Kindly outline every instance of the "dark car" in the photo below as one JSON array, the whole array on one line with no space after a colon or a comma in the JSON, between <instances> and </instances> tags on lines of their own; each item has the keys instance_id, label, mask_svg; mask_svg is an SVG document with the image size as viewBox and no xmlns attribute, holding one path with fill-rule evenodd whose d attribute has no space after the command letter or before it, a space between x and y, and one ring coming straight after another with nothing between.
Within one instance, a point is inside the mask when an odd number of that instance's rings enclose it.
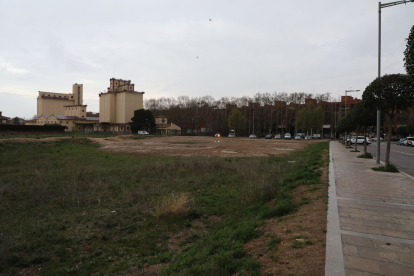
<instances>
[{"instance_id":1,"label":"dark car","mask_svg":"<svg viewBox=\"0 0 414 276\"><path fill-rule=\"evenodd\" d=\"M274 136L270 134L266 135L265 139L272 139Z\"/></svg>"}]
</instances>

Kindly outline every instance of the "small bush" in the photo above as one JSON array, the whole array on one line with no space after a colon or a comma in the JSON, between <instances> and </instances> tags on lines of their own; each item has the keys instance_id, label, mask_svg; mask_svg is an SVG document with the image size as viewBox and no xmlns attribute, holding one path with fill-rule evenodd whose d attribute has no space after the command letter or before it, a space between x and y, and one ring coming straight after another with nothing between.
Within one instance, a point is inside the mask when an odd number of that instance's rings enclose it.
<instances>
[{"instance_id":1,"label":"small bush","mask_svg":"<svg viewBox=\"0 0 414 276\"><path fill-rule=\"evenodd\" d=\"M279 244L284 240L280 237L275 237L273 238L269 241L268 246L269 250L277 250L278 248L278 244Z\"/></svg>"},{"instance_id":2,"label":"small bush","mask_svg":"<svg viewBox=\"0 0 414 276\"><path fill-rule=\"evenodd\" d=\"M371 153L365 153L367 154L364 153L356 157L359 158L363 158L372 159L373 157Z\"/></svg>"},{"instance_id":3,"label":"small bush","mask_svg":"<svg viewBox=\"0 0 414 276\"><path fill-rule=\"evenodd\" d=\"M268 207L263 210L258 216L262 219L268 219L274 217L280 217L294 212L297 208L297 204L295 204L292 200L288 199L283 199L279 201L275 207Z\"/></svg>"},{"instance_id":4,"label":"small bush","mask_svg":"<svg viewBox=\"0 0 414 276\"><path fill-rule=\"evenodd\" d=\"M171 194L163 197L160 201L155 203L153 214L157 218L165 216L177 215L181 215L186 213L190 208L189 209L190 201L189 196L187 193L183 193L175 194L177 193L173 193Z\"/></svg>"},{"instance_id":5,"label":"small bush","mask_svg":"<svg viewBox=\"0 0 414 276\"><path fill-rule=\"evenodd\" d=\"M372 168L372 170L376 171L385 172L391 172L396 173L400 171L396 168L396 166L390 164L386 169L384 166L381 166L376 168Z\"/></svg>"},{"instance_id":6,"label":"small bush","mask_svg":"<svg viewBox=\"0 0 414 276\"><path fill-rule=\"evenodd\" d=\"M295 240L291 246L291 247L296 249L299 248L303 248L304 242L303 242L296 240Z\"/></svg>"}]
</instances>

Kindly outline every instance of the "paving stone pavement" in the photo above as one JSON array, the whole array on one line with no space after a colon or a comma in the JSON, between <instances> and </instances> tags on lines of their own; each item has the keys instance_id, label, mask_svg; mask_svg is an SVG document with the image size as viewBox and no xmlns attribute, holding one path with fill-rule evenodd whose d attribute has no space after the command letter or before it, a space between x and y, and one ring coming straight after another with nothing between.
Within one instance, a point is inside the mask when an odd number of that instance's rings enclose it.
<instances>
[{"instance_id":1,"label":"paving stone pavement","mask_svg":"<svg viewBox=\"0 0 414 276\"><path fill-rule=\"evenodd\" d=\"M375 172L371 168L378 166L373 159L362 159L357 157L360 153L352 152L337 141L332 141L330 145L331 162L330 167L330 190L329 197L326 270L325 275L369 276L382 275L410 276L414 275L414 180L400 173L389 173ZM373 147L368 147L368 151L374 151Z\"/></svg>"}]
</instances>

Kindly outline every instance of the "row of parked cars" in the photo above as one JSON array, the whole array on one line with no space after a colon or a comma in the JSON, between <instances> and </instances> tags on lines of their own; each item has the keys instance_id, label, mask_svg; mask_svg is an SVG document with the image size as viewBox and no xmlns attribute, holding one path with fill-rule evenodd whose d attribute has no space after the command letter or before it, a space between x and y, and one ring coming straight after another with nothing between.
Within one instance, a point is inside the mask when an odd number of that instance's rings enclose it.
<instances>
[{"instance_id":1,"label":"row of parked cars","mask_svg":"<svg viewBox=\"0 0 414 276\"><path fill-rule=\"evenodd\" d=\"M281 138L288 139L292 139L292 135L289 133L287 133L283 135L279 134L273 135L274 134L269 134L261 136L259 137L265 137L265 139L283 139ZM305 139L305 140L309 139L309 140L313 138L310 136L295 135L294 139L297 140ZM251 134L250 136L249 134L249 138L258 138L259 136L255 134ZM233 133L231 133L227 136L230 138L234 138L237 136ZM218 133L214 135L216 136L214 137L218 137L222 136Z\"/></svg>"},{"instance_id":2,"label":"row of parked cars","mask_svg":"<svg viewBox=\"0 0 414 276\"><path fill-rule=\"evenodd\" d=\"M360 144L364 144L364 140L366 140L367 145L370 145L371 143L371 139L369 137L359 136L351 136L350 139L348 135L347 142L349 142L351 144L356 144L354 143Z\"/></svg>"},{"instance_id":3,"label":"row of parked cars","mask_svg":"<svg viewBox=\"0 0 414 276\"><path fill-rule=\"evenodd\" d=\"M292 135L289 133L287 133L282 136L281 134L272 135L274 134L267 134L265 137L265 139L283 139L281 138L288 139L292 139ZM295 135L294 139L296 140L307 139L313 139L309 136L308 138L307 136ZM251 138L257 138L258 136L254 134L252 134L248 137Z\"/></svg>"},{"instance_id":4,"label":"row of parked cars","mask_svg":"<svg viewBox=\"0 0 414 276\"><path fill-rule=\"evenodd\" d=\"M397 141L397 145L411 146L414 147L414 137L405 137L407 138L402 138Z\"/></svg>"}]
</instances>

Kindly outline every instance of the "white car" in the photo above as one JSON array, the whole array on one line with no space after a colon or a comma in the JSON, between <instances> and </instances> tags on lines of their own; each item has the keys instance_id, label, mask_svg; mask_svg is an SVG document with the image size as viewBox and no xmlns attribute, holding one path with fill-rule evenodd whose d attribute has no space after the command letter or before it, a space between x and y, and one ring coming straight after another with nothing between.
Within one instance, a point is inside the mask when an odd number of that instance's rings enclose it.
<instances>
[{"instance_id":1,"label":"white car","mask_svg":"<svg viewBox=\"0 0 414 276\"><path fill-rule=\"evenodd\" d=\"M303 138L299 135L296 135L294 139L296 140L300 140Z\"/></svg>"},{"instance_id":2,"label":"white car","mask_svg":"<svg viewBox=\"0 0 414 276\"><path fill-rule=\"evenodd\" d=\"M407 137L404 141L404 146L412 146L413 148L414 144L414 137Z\"/></svg>"},{"instance_id":3,"label":"white car","mask_svg":"<svg viewBox=\"0 0 414 276\"><path fill-rule=\"evenodd\" d=\"M284 136L284 139L291 139L291 134L290 133L286 133Z\"/></svg>"},{"instance_id":4,"label":"white car","mask_svg":"<svg viewBox=\"0 0 414 276\"><path fill-rule=\"evenodd\" d=\"M280 134L276 134L278 135L275 135L275 139L281 139L281 135Z\"/></svg>"},{"instance_id":5,"label":"white car","mask_svg":"<svg viewBox=\"0 0 414 276\"><path fill-rule=\"evenodd\" d=\"M256 138L258 137L254 134L252 134L248 137L251 138Z\"/></svg>"},{"instance_id":6,"label":"white car","mask_svg":"<svg viewBox=\"0 0 414 276\"><path fill-rule=\"evenodd\" d=\"M370 140L374 141L377 141L377 138L375 137ZM383 141L383 138L380 137L380 141Z\"/></svg>"},{"instance_id":7,"label":"white car","mask_svg":"<svg viewBox=\"0 0 414 276\"><path fill-rule=\"evenodd\" d=\"M233 133L231 133L227 136L230 138L234 138L237 136Z\"/></svg>"},{"instance_id":8,"label":"white car","mask_svg":"<svg viewBox=\"0 0 414 276\"><path fill-rule=\"evenodd\" d=\"M371 144L371 139L367 137L366 136L364 140L364 136L358 136L356 141L356 137L354 135L351 139L351 144L355 144L355 140L358 144L363 144L365 139L366 139L367 145Z\"/></svg>"},{"instance_id":9,"label":"white car","mask_svg":"<svg viewBox=\"0 0 414 276\"><path fill-rule=\"evenodd\" d=\"M138 135L148 135L150 134L146 131L138 131Z\"/></svg>"}]
</instances>

